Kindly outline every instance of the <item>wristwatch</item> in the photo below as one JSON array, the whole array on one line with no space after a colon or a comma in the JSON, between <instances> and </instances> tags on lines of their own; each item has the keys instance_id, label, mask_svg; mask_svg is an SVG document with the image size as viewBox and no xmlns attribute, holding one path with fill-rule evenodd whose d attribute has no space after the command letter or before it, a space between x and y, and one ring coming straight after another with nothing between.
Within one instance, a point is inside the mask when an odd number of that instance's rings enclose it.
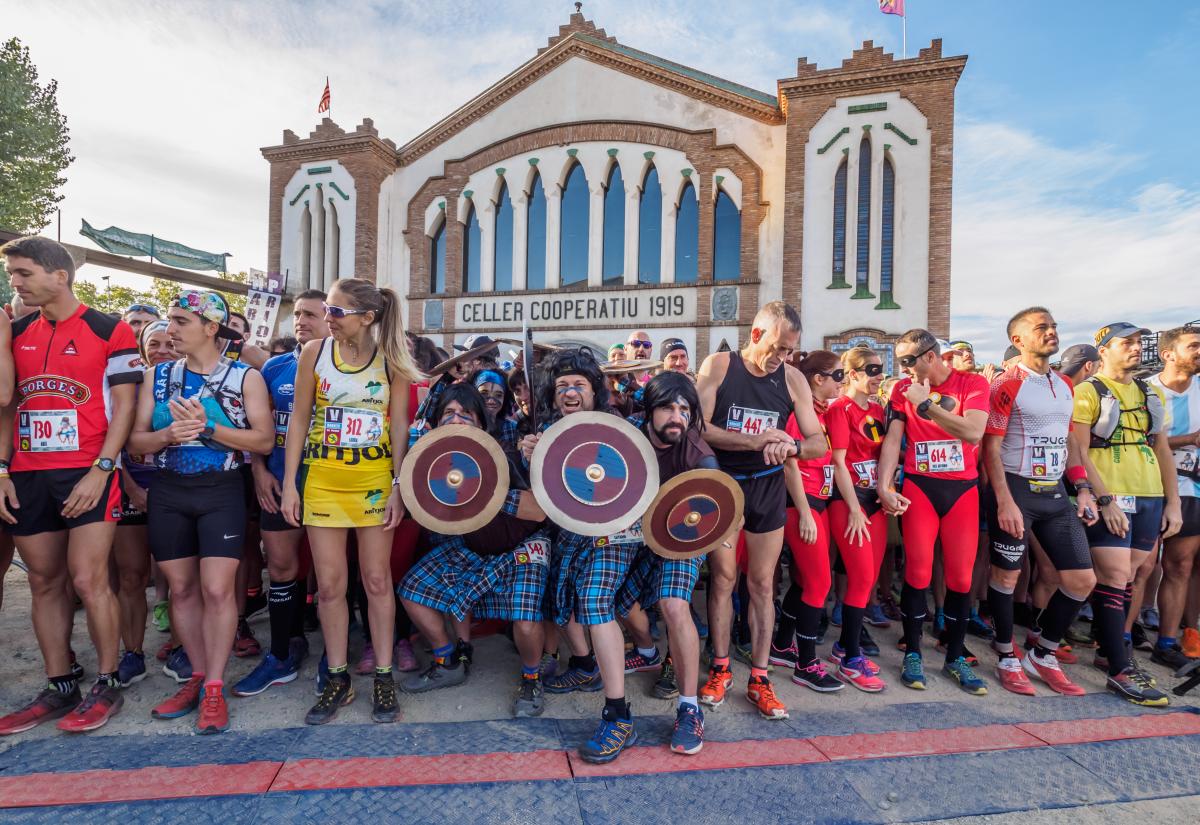
<instances>
[{"instance_id":1,"label":"wristwatch","mask_svg":"<svg viewBox=\"0 0 1200 825\"><path fill-rule=\"evenodd\" d=\"M917 412L922 415L928 417L928 411L934 403L932 397L928 398L917 406Z\"/></svg>"},{"instance_id":2,"label":"wristwatch","mask_svg":"<svg viewBox=\"0 0 1200 825\"><path fill-rule=\"evenodd\" d=\"M1097 497L1097 504L1102 507L1107 506L1114 501L1114 497L1111 495L1105 495Z\"/></svg>"},{"instance_id":3,"label":"wristwatch","mask_svg":"<svg viewBox=\"0 0 1200 825\"><path fill-rule=\"evenodd\" d=\"M205 426L200 434L206 438L213 438L215 431L215 423L211 420L207 420Z\"/></svg>"},{"instance_id":4,"label":"wristwatch","mask_svg":"<svg viewBox=\"0 0 1200 825\"><path fill-rule=\"evenodd\" d=\"M100 457L95 460L92 466L98 468L106 473L112 473L116 468L116 462L110 458Z\"/></svg>"}]
</instances>

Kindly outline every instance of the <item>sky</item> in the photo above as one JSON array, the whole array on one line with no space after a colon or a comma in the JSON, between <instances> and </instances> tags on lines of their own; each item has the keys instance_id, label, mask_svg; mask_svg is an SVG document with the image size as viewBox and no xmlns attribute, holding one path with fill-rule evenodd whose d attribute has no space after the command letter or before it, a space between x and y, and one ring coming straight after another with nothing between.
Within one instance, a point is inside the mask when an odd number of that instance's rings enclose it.
<instances>
[{"instance_id":1,"label":"sky","mask_svg":"<svg viewBox=\"0 0 1200 825\"><path fill-rule=\"evenodd\" d=\"M252 3L133 0L98 2L0 0L0 18L30 49L43 78L59 81L59 104L69 121L74 155L62 206L63 241L80 243L80 221L150 233L209 251L232 253L231 269L266 268L268 166L257 149L279 143L285 127L305 136L319 121L315 106L329 74L335 120L347 130L371 116L382 135L402 144L534 55L574 8L559 0L312 2L308 0L256 0ZM1200 317L1200 165L1192 148L1200 123L1194 79L1200 67L1200 6L1185 2L908 0L908 53L941 36L945 55L970 55L956 98L951 336L971 339L986 358L999 359L1006 318L1025 305L1045 304L1055 311L1065 345L1085 340L1100 325L1122 318L1158 329ZM774 94L777 79L793 75L797 56L831 68L867 39L900 54L900 19L879 14L875 0L804 0L789 3L716 0L588 0L583 13L624 43ZM97 279L102 271L85 266L80 277Z\"/></svg>"}]
</instances>

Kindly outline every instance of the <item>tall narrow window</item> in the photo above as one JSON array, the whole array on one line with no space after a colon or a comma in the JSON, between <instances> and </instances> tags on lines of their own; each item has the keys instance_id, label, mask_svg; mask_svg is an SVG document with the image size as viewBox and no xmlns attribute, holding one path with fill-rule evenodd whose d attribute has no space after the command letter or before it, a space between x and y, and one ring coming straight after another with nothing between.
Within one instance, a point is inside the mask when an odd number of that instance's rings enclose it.
<instances>
[{"instance_id":1,"label":"tall narrow window","mask_svg":"<svg viewBox=\"0 0 1200 825\"><path fill-rule=\"evenodd\" d=\"M675 283L696 283L698 274L699 214L698 200L694 186L689 182L684 185L676 213L675 242Z\"/></svg>"},{"instance_id":2,"label":"tall narrow window","mask_svg":"<svg viewBox=\"0 0 1200 825\"><path fill-rule=\"evenodd\" d=\"M846 280L846 246L847 236L846 225L848 173L848 161L844 158L838 168L834 179L833 236L833 257L832 280L829 289L844 289L850 286Z\"/></svg>"},{"instance_id":3,"label":"tall narrow window","mask_svg":"<svg viewBox=\"0 0 1200 825\"><path fill-rule=\"evenodd\" d=\"M731 197L722 190L718 190L714 213L714 280L738 280L741 276L740 261L741 218L738 210Z\"/></svg>"},{"instance_id":4,"label":"tall narrow window","mask_svg":"<svg viewBox=\"0 0 1200 825\"><path fill-rule=\"evenodd\" d=\"M560 285L564 287L586 284L588 272L589 193L582 165L576 162L568 173L561 197L560 238Z\"/></svg>"},{"instance_id":5,"label":"tall narrow window","mask_svg":"<svg viewBox=\"0 0 1200 825\"><path fill-rule=\"evenodd\" d=\"M512 290L513 232L513 208L506 184L502 182L496 207L494 247L494 290L507 291Z\"/></svg>"},{"instance_id":6,"label":"tall narrow window","mask_svg":"<svg viewBox=\"0 0 1200 825\"><path fill-rule=\"evenodd\" d=\"M884 158L882 186L881 274L880 279L880 299L876 309L900 309L894 299L893 285L894 275L895 199L895 173L892 158L885 154Z\"/></svg>"},{"instance_id":7,"label":"tall narrow window","mask_svg":"<svg viewBox=\"0 0 1200 825\"><path fill-rule=\"evenodd\" d=\"M323 285L311 283L311 264L312 254L311 250L312 232L312 214L306 200L301 219L300 236L300 259L301 281L306 289L321 288Z\"/></svg>"},{"instance_id":8,"label":"tall narrow window","mask_svg":"<svg viewBox=\"0 0 1200 825\"><path fill-rule=\"evenodd\" d=\"M609 175L604 197L603 230L603 281L606 285L622 283L624 268L624 240L625 194L622 175L618 164L613 163Z\"/></svg>"},{"instance_id":9,"label":"tall narrow window","mask_svg":"<svg viewBox=\"0 0 1200 825\"><path fill-rule=\"evenodd\" d=\"M853 299L867 299L875 297L869 290L870 232L872 154L870 142L865 136L860 143L858 175L858 193L856 235L856 287Z\"/></svg>"},{"instance_id":10,"label":"tall narrow window","mask_svg":"<svg viewBox=\"0 0 1200 825\"><path fill-rule=\"evenodd\" d=\"M639 283L656 284L660 282L661 259L662 193L656 168L651 166L645 177L640 198L639 215L639 252L638 257Z\"/></svg>"},{"instance_id":11,"label":"tall narrow window","mask_svg":"<svg viewBox=\"0 0 1200 825\"><path fill-rule=\"evenodd\" d=\"M547 207L540 174L535 173L533 179L528 199L527 228L526 286L528 290L544 289L546 284L546 239Z\"/></svg>"},{"instance_id":12,"label":"tall narrow window","mask_svg":"<svg viewBox=\"0 0 1200 825\"><path fill-rule=\"evenodd\" d=\"M469 208L463 245L463 292L478 292L481 288L481 230L476 210L473 203Z\"/></svg>"},{"instance_id":13,"label":"tall narrow window","mask_svg":"<svg viewBox=\"0 0 1200 825\"><path fill-rule=\"evenodd\" d=\"M446 271L446 222L443 218L434 233L430 241L430 293L439 294L444 292L446 287L445 279Z\"/></svg>"}]
</instances>

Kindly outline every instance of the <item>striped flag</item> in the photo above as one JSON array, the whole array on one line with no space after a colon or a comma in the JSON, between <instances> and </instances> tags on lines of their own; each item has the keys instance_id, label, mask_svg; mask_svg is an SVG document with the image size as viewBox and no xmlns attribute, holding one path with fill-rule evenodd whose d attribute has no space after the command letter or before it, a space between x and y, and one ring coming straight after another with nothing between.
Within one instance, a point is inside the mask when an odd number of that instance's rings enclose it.
<instances>
[{"instance_id":1,"label":"striped flag","mask_svg":"<svg viewBox=\"0 0 1200 825\"><path fill-rule=\"evenodd\" d=\"M879 0L879 8L882 13L887 14L896 15L905 17L904 0Z\"/></svg>"},{"instance_id":2,"label":"striped flag","mask_svg":"<svg viewBox=\"0 0 1200 825\"><path fill-rule=\"evenodd\" d=\"M330 109L330 89L328 77L317 109L318 113L328 112Z\"/></svg>"}]
</instances>

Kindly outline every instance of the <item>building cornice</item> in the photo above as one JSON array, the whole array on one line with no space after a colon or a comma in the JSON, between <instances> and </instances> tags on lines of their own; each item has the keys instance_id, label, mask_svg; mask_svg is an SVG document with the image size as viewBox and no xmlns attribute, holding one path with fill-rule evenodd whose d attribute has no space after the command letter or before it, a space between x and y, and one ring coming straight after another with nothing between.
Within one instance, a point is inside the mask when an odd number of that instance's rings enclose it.
<instances>
[{"instance_id":1,"label":"building cornice","mask_svg":"<svg viewBox=\"0 0 1200 825\"><path fill-rule=\"evenodd\" d=\"M893 89L899 86L949 80L956 83L965 68L967 56L941 57L941 40L934 40L928 48L922 49L917 57L899 60L868 41L838 68L821 70L803 58L799 59L797 76L777 81L781 104L787 99L827 93L858 93Z\"/></svg>"}]
</instances>

